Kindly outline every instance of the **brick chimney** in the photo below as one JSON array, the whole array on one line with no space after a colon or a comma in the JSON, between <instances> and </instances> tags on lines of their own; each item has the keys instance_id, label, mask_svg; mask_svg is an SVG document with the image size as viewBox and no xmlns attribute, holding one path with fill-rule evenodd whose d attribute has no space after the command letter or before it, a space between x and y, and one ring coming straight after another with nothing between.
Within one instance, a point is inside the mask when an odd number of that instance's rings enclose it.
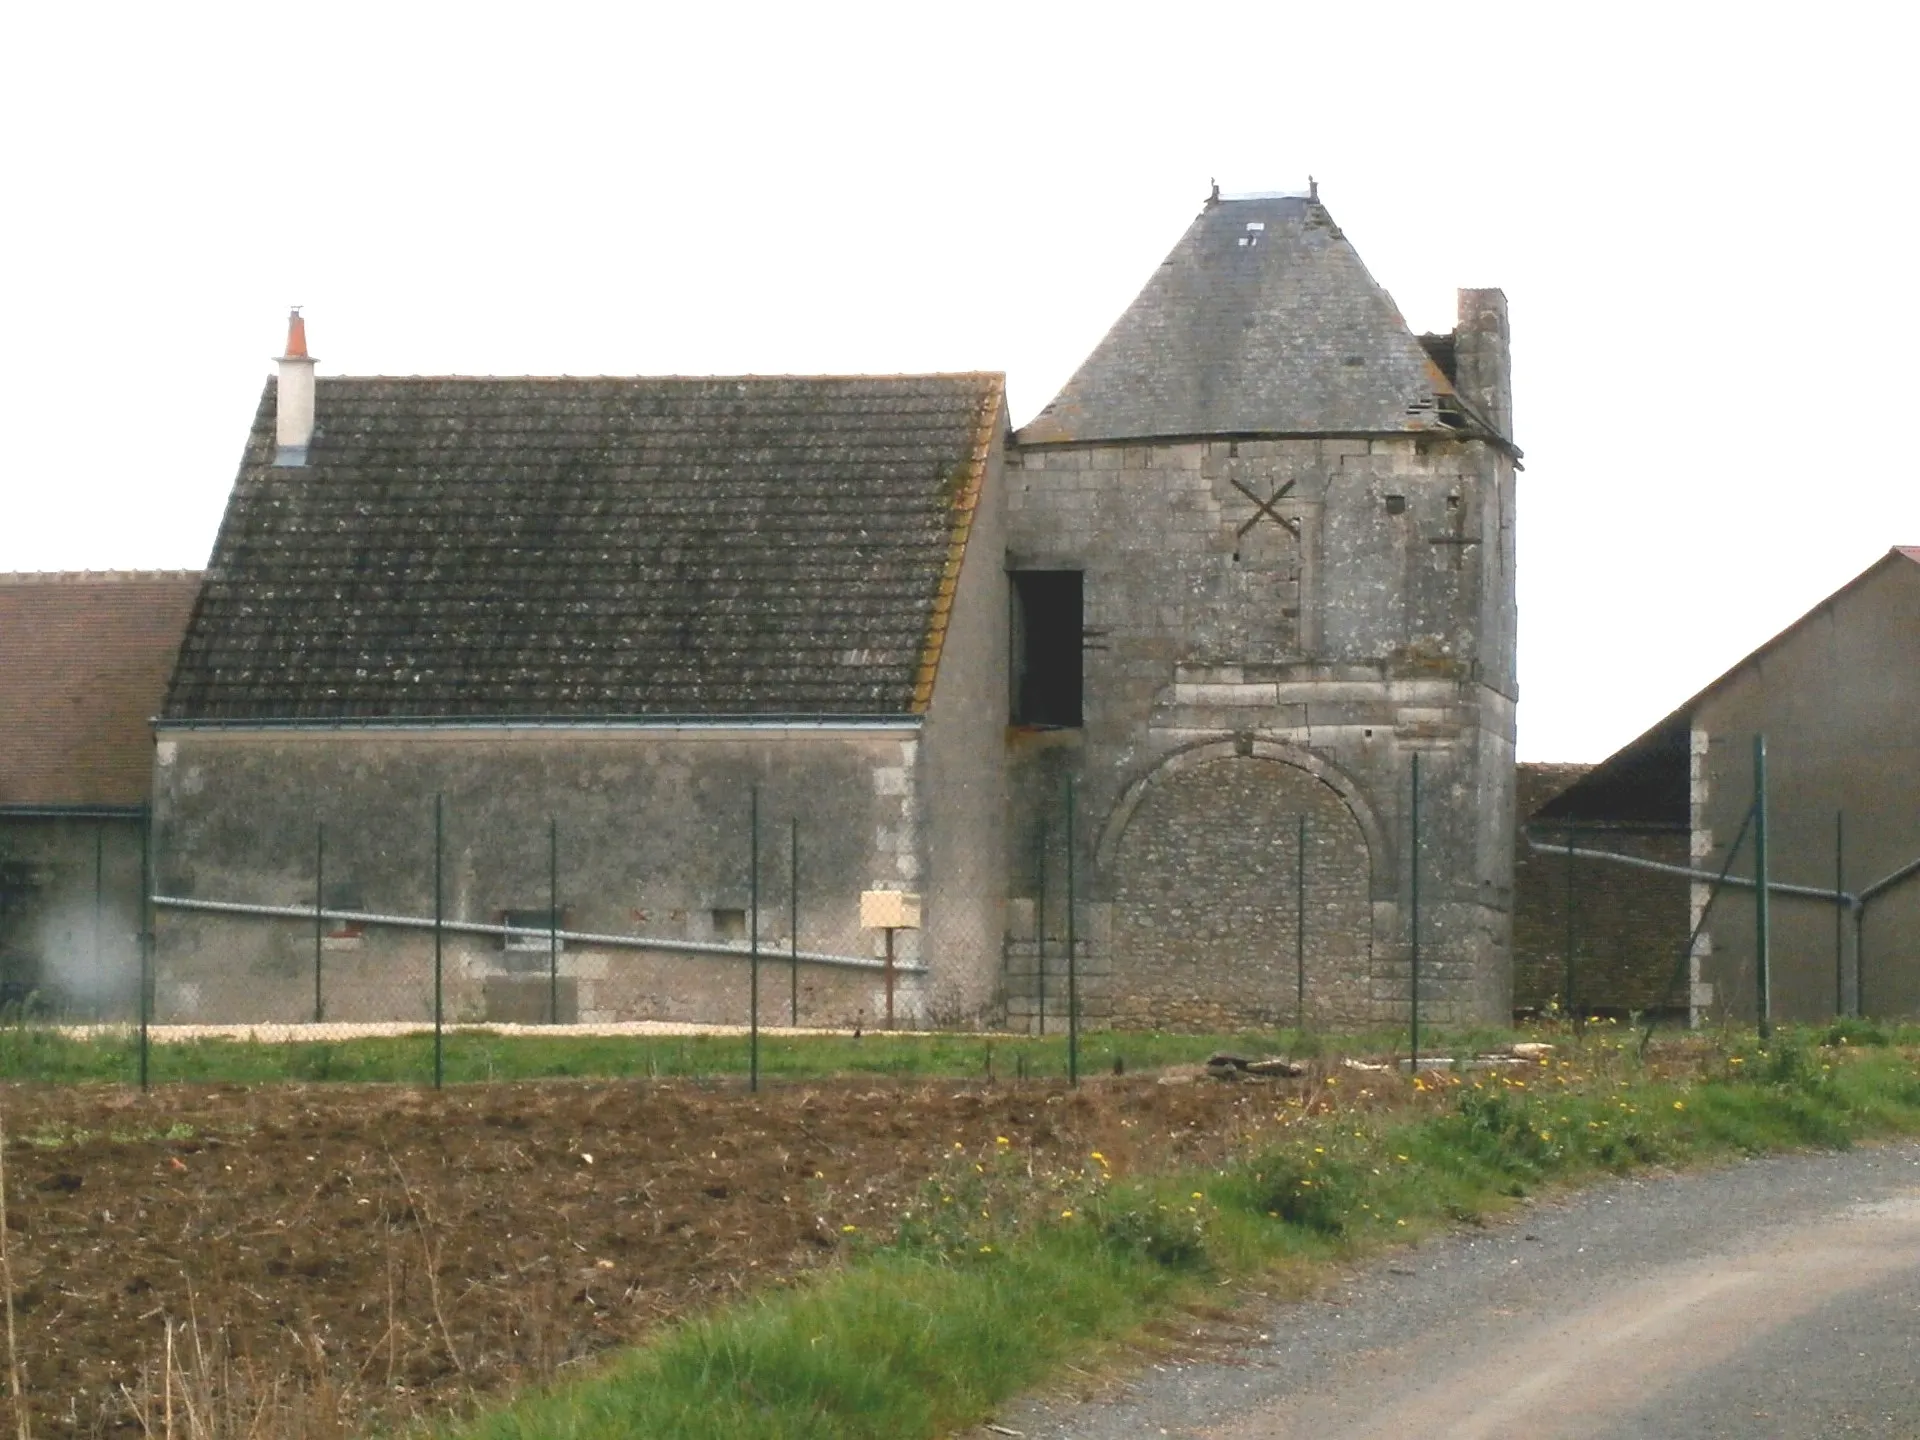
<instances>
[{"instance_id":1,"label":"brick chimney","mask_svg":"<svg viewBox=\"0 0 1920 1440\"><path fill-rule=\"evenodd\" d=\"M296 467L305 466L314 428L315 390L314 359L308 355L303 317L296 306L290 314L285 354L279 357L276 405L276 466Z\"/></svg>"}]
</instances>

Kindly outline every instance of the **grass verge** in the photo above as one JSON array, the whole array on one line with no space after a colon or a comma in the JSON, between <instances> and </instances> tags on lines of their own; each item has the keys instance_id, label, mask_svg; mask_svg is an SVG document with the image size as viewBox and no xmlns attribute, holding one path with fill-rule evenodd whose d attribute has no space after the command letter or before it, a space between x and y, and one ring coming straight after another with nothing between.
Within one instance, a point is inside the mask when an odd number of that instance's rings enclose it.
<instances>
[{"instance_id":1,"label":"grass verge","mask_svg":"<svg viewBox=\"0 0 1920 1440\"><path fill-rule=\"evenodd\" d=\"M978 1421L1057 1366L1138 1334L1147 1322L1216 1293L1221 1283L1366 1254L1511 1204L1539 1188L1640 1167L1920 1132L1920 1077L1914 1049L1845 1034L1779 1034L1766 1050L1739 1036L1667 1042L1641 1062L1630 1043L1604 1032L1523 1070L1431 1073L1411 1080L1391 1072L1331 1072L1275 1098L1274 1109L1231 1164L1203 1172L1115 1177L1098 1151L1066 1169L1040 1170L1003 1140L986 1156L958 1155L900 1215L895 1233L858 1246L858 1259L833 1273L679 1326L595 1373L441 1434L467 1440L601 1440L605 1437L933 1437Z\"/></svg>"},{"instance_id":2,"label":"grass verge","mask_svg":"<svg viewBox=\"0 0 1920 1440\"><path fill-rule=\"evenodd\" d=\"M446 1084L495 1083L550 1078L677 1078L745 1080L749 1066L747 1037L712 1034L654 1037L532 1036L450 1028L443 1038L443 1064ZM901 1078L1046 1079L1067 1074L1067 1038L948 1032L916 1035L768 1035L760 1043L762 1076L773 1080L868 1074ZM433 1071L433 1037L428 1031L405 1035L310 1041L204 1039L151 1045L148 1072L152 1084L371 1083L429 1084ZM131 1033L107 1032L82 1039L36 1021L0 1024L0 1080L45 1083L134 1083L138 1076L137 1041ZM1202 1059L1214 1048L1256 1056L1268 1053L1276 1036L1092 1032L1080 1038L1080 1069L1088 1075ZM1365 1037L1344 1043L1366 1049L1391 1046L1393 1037ZM1318 1048L1309 1037L1293 1037L1292 1054L1311 1054Z\"/></svg>"}]
</instances>

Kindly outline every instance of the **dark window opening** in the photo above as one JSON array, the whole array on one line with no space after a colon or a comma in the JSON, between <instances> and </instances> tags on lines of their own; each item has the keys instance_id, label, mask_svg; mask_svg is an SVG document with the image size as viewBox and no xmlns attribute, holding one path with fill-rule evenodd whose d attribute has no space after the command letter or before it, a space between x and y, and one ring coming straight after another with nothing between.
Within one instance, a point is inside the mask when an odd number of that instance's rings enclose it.
<instances>
[{"instance_id":1,"label":"dark window opening","mask_svg":"<svg viewBox=\"0 0 1920 1440\"><path fill-rule=\"evenodd\" d=\"M1084 635L1083 574L1078 571L1031 571L1013 573L1013 724L1074 729L1082 725L1083 649Z\"/></svg>"},{"instance_id":2,"label":"dark window opening","mask_svg":"<svg viewBox=\"0 0 1920 1440\"><path fill-rule=\"evenodd\" d=\"M1390 494L1385 497L1385 511L1391 515L1399 515L1405 513L1407 507L1406 496L1397 494Z\"/></svg>"},{"instance_id":3,"label":"dark window opening","mask_svg":"<svg viewBox=\"0 0 1920 1440\"><path fill-rule=\"evenodd\" d=\"M545 953L556 940L558 949L565 950L565 941L552 933L564 927L564 917L544 909L509 909L503 912L501 924L523 932L502 936L502 948L509 951L537 951ZM537 934L523 933L537 930Z\"/></svg>"},{"instance_id":4,"label":"dark window opening","mask_svg":"<svg viewBox=\"0 0 1920 1440\"><path fill-rule=\"evenodd\" d=\"M329 912L364 912L366 908L363 896L356 885L328 884L324 898L324 909ZM363 922L328 919L324 937L339 940L357 939L363 936L365 927Z\"/></svg>"}]
</instances>

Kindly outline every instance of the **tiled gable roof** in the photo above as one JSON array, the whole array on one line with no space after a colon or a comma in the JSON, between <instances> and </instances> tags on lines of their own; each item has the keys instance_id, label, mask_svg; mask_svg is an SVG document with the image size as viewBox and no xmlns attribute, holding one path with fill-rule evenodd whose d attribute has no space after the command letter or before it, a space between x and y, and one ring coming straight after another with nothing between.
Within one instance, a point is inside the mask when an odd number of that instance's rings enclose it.
<instances>
[{"instance_id":1,"label":"tiled gable roof","mask_svg":"<svg viewBox=\"0 0 1920 1440\"><path fill-rule=\"evenodd\" d=\"M1019 433L1021 443L1063 443L1218 435L1363 434L1467 428L1470 424L1450 381L1422 346L1319 201L1304 196L1227 199L1208 204L1135 300L1053 402Z\"/></svg>"},{"instance_id":2,"label":"tiled gable roof","mask_svg":"<svg viewBox=\"0 0 1920 1440\"><path fill-rule=\"evenodd\" d=\"M0 574L0 807L133 806L147 800L152 756L151 718L158 712L199 585L198 572L27 572Z\"/></svg>"},{"instance_id":3,"label":"tiled gable roof","mask_svg":"<svg viewBox=\"0 0 1920 1440\"><path fill-rule=\"evenodd\" d=\"M319 378L315 432L306 467L274 467L274 385L264 395L166 705L166 717L187 720L909 715L926 704L956 570L989 451L1005 420L999 375L799 378Z\"/></svg>"}]
</instances>

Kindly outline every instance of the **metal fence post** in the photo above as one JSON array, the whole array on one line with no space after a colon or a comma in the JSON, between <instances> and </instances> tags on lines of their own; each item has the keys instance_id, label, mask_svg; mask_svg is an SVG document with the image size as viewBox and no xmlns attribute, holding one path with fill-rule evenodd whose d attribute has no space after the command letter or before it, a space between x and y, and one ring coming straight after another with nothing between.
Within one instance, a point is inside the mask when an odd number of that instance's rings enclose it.
<instances>
[{"instance_id":1,"label":"metal fence post","mask_svg":"<svg viewBox=\"0 0 1920 1440\"><path fill-rule=\"evenodd\" d=\"M150 1068L150 1027L154 938L153 929L154 911L151 904L153 889L152 836L152 813L150 804L143 804L141 810L141 887L138 910L140 921L138 1019L138 1083L143 1092L149 1088Z\"/></svg>"},{"instance_id":2,"label":"metal fence post","mask_svg":"<svg viewBox=\"0 0 1920 1440\"><path fill-rule=\"evenodd\" d=\"M1566 891L1566 921L1563 1000L1565 1014L1577 1031L1576 964L1575 956L1577 940L1576 919L1577 892L1575 869L1575 837L1570 827L1566 836L1566 862L1565 869Z\"/></svg>"},{"instance_id":3,"label":"metal fence post","mask_svg":"<svg viewBox=\"0 0 1920 1440\"><path fill-rule=\"evenodd\" d=\"M749 1014L750 1033L749 1058L750 1065L749 1090L757 1093L759 1082L759 961L760 956L759 923L759 789L755 784L750 791L749 937L750 947L750 981Z\"/></svg>"},{"instance_id":4,"label":"metal fence post","mask_svg":"<svg viewBox=\"0 0 1920 1440\"><path fill-rule=\"evenodd\" d=\"M92 925L92 945L94 974L98 976L106 973L103 950L104 944L104 826L102 821L96 819L94 826L94 891ZM100 1016L100 1006L95 1001L95 1016Z\"/></svg>"},{"instance_id":5,"label":"metal fence post","mask_svg":"<svg viewBox=\"0 0 1920 1440\"><path fill-rule=\"evenodd\" d=\"M1416 751L1411 755L1410 858L1411 939L1410 982L1410 1073L1417 1074L1419 1065L1420 1027L1419 1005L1420 995L1420 871L1419 858L1420 836L1420 753Z\"/></svg>"},{"instance_id":6,"label":"metal fence post","mask_svg":"<svg viewBox=\"0 0 1920 1440\"><path fill-rule=\"evenodd\" d=\"M433 940L433 1016L434 1020L433 1075L434 1088L442 1089L444 1078L443 1018L443 935L444 911L443 888L443 794L436 793L434 804L434 848L433 871L434 909Z\"/></svg>"},{"instance_id":7,"label":"metal fence post","mask_svg":"<svg viewBox=\"0 0 1920 1440\"><path fill-rule=\"evenodd\" d=\"M1297 817L1296 860L1296 1029L1304 1033L1306 1026L1305 1003L1306 869L1307 819L1304 813Z\"/></svg>"},{"instance_id":8,"label":"metal fence post","mask_svg":"<svg viewBox=\"0 0 1920 1440\"><path fill-rule=\"evenodd\" d=\"M799 830L798 817L790 818L789 923L790 1025L798 1027L799 955L798 933L799 927Z\"/></svg>"},{"instance_id":9,"label":"metal fence post","mask_svg":"<svg viewBox=\"0 0 1920 1440\"><path fill-rule=\"evenodd\" d=\"M1866 905L1862 902L1853 908L1854 932L1853 950L1854 960L1855 996L1855 1015L1863 1019L1868 1016L1866 980L1868 971L1864 946L1865 932Z\"/></svg>"},{"instance_id":10,"label":"metal fence post","mask_svg":"<svg viewBox=\"0 0 1920 1440\"><path fill-rule=\"evenodd\" d=\"M323 1021L323 962L324 940L324 868L325 860L323 824L316 824L316 838L313 976L313 1023L318 1024Z\"/></svg>"},{"instance_id":11,"label":"metal fence post","mask_svg":"<svg viewBox=\"0 0 1920 1440\"><path fill-rule=\"evenodd\" d=\"M1764 734L1755 734L1753 747L1754 773L1756 904L1756 1006L1759 1037L1764 1042L1771 1037L1770 983L1770 899L1768 839L1766 745Z\"/></svg>"},{"instance_id":12,"label":"metal fence post","mask_svg":"<svg viewBox=\"0 0 1920 1440\"><path fill-rule=\"evenodd\" d=\"M549 927L548 1024L559 1024L558 1003L558 912L557 889L558 873L557 850L557 817L549 815Z\"/></svg>"},{"instance_id":13,"label":"metal fence post","mask_svg":"<svg viewBox=\"0 0 1920 1440\"><path fill-rule=\"evenodd\" d=\"M1079 1012L1077 986L1077 940L1076 921L1077 897L1075 847L1075 791L1073 778L1069 775L1066 785L1065 827L1066 885L1067 899L1066 928L1068 996L1068 1068L1070 1085L1078 1086L1078 1065Z\"/></svg>"},{"instance_id":14,"label":"metal fence post","mask_svg":"<svg viewBox=\"0 0 1920 1440\"><path fill-rule=\"evenodd\" d=\"M1045 963L1046 947L1045 923L1046 907L1047 833L1046 822L1042 820L1039 825L1038 846L1038 867L1035 909L1035 934L1037 1033L1044 1037L1046 1016L1045 1003L1046 979Z\"/></svg>"},{"instance_id":15,"label":"metal fence post","mask_svg":"<svg viewBox=\"0 0 1920 1440\"><path fill-rule=\"evenodd\" d=\"M1844 978L1844 946L1845 922L1847 906L1844 900L1835 898L1835 943L1834 958L1835 1004L1834 1013L1837 1020L1845 1015ZM1836 897L1844 895L1844 811L1836 811L1835 830L1835 887Z\"/></svg>"}]
</instances>

